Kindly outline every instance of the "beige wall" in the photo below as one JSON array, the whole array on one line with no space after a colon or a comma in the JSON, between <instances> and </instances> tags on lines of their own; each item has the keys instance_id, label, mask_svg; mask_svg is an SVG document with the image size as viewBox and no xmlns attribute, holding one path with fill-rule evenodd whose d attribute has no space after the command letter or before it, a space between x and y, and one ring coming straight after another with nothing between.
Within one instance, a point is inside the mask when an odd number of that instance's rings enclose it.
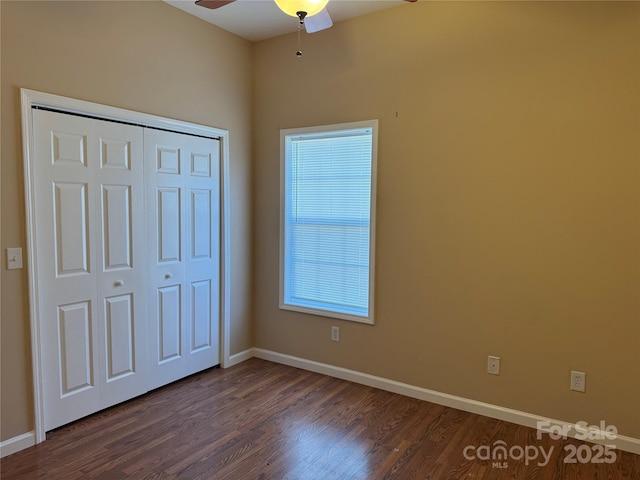
<instances>
[{"instance_id":1,"label":"beige wall","mask_svg":"<svg viewBox=\"0 0 640 480\"><path fill-rule=\"evenodd\" d=\"M487 3L422 2L338 24L328 31L303 36L304 58L296 60L297 39L291 35L253 45L159 2L12 2L1 0L1 247L26 246L18 88L23 87L229 129L231 138L232 236L232 354L255 346L366 372L444 392L569 421L606 422L617 426L623 434L640 438L640 247L640 3ZM380 122L378 205L376 326L368 326L278 310L279 128L378 118ZM2 261L0 440L8 439L33 429L26 270L8 271ZM568 391L569 369L587 371L587 394ZM502 356L502 373L498 378L485 373L487 354ZM330 342L329 325L341 325L341 343Z\"/></svg>"},{"instance_id":2,"label":"beige wall","mask_svg":"<svg viewBox=\"0 0 640 480\"><path fill-rule=\"evenodd\" d=\"M230 133L231 229L233 248L231 255L232 279L231 330L231 354L252 347L250 300L250 161L251 93L250 88L251 44L161 2L21 2L1 1L1 56L2 222L1 391L1 440L9 439L33 429L32 381L30 360L27 277L26 269L6 271L3 249L15 246L26 247L25 218L20 128L19 91L22 87L227 129Z\"/></svg>"},{"instance_id":3,"label":"beige wall","mask_svg":"<svg viewBox=\"0 0 640 480\"><path fill-rule=\"evenodd\" d=\"M640 437L640 3L419 2L335 25L331 30L303 36L303 59L296 59L297 40L294 34L256 44L254 59L254 314L256 346L494 404L568 421L604 422L617 426L622 434ZM379 118L376 325L371 326L278 310L279 129ZM573 392L568 389L570 369L587 372L587 394ZM491 354L503 357L500 377L486 374L486 357ZM330 324L341 326L341 343L330 342Z\"/></svg>"}]
</instances>

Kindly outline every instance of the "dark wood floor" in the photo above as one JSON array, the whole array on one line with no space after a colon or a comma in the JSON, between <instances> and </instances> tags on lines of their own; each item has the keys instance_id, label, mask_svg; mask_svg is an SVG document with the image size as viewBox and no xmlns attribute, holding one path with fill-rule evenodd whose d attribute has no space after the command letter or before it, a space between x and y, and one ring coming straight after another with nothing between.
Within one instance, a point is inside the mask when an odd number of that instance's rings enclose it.
<instances>
[{"instance_id":1,"label":"dark wood floor","mask_svg":"<svg viewBox=\"0 0 640 480\"><path fill-rule=\"evenodd\" d=\"M49 433L45 442L2 459L0 466L1 480L20 479L72 480L77 479L196 480L229 479L233 480L272 479L308 480L377 479L542 479L640 479L640 456L618 451L614 463L565 464L566 445L584 445L573 440L553 441L547 436L537 441L535 430L254 358L225 370L213 369L160 389ZM506 463L464 458L465 447L492 447L501 441L509 448L554 449L547 465L539 466L542 456L535 460L505 458ZM468 448L467 456L471 457L474 451Z\"/></svg>"}]
</instances>

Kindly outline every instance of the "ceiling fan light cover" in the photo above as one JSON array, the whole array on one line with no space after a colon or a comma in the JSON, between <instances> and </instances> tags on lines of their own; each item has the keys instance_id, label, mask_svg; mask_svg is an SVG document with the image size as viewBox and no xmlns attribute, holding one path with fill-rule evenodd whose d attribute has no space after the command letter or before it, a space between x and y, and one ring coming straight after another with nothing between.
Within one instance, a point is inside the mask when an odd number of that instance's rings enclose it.
<instances>
[{"instance_id":1,"label":"ceiling fan light cover","mask_svg":"<svg viewBox=\"0 0 640 480\"><path fill-rule=\"evenodd\" d=\"M297 12L300 11L306 12L308 16L312 16L320 12L325 7L329 0L275 0L275 2L280 9L286 14L297 18Z\"/></svg>"}]
</instances>

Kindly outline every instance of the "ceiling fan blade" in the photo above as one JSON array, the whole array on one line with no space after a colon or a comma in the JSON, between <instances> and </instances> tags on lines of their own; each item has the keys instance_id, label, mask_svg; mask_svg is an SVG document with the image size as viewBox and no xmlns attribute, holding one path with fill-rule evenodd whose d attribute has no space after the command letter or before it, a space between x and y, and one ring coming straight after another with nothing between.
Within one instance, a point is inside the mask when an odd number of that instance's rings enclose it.
<instances>
[{"instance_id":1,"label":"ceiling fan blade","mask_svg":"<svg viewBox=\"0 0 640 480\"><path fill-rule=\"evenodd\" d=\"M306 18L304 20L305 29L307 33L314 33L331 27L333 24L332 20L325 6L321 11L314 15Z\"/></svg>"},{"instance_id":2,"label":"ceiling fan blade","mask_svg":"<svg viewBox=\"0 0 640 480\"><path fill-rule=\"evenodd\" d=\"M234 2L236 0L195 0L195 4L199 6L211 9L216 9L224 6Z\"/></svg>"}]
</instances>

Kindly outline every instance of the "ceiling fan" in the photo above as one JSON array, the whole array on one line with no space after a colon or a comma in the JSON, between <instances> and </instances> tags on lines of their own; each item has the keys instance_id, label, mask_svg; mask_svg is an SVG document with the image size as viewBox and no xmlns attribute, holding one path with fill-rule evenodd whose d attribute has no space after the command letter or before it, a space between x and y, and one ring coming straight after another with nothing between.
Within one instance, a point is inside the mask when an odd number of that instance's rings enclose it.
<instances>
[{"instance_id":1,"label":"ceiling fan","mask_svg":"<svg viewBox=\"0 0 640 480\"><path fill-rule=\"evenodd\" d=\"M307 33L314 33L331 27L333 23L326 8L327 0L274 0L278 7L285 13L299 19L300 24L304 26ZM218 9L236 1L237 0L195 0L196 5L210 9ZM403 0L409 2L415 2L418 0Z\"/></svg>"}]
</instances>

